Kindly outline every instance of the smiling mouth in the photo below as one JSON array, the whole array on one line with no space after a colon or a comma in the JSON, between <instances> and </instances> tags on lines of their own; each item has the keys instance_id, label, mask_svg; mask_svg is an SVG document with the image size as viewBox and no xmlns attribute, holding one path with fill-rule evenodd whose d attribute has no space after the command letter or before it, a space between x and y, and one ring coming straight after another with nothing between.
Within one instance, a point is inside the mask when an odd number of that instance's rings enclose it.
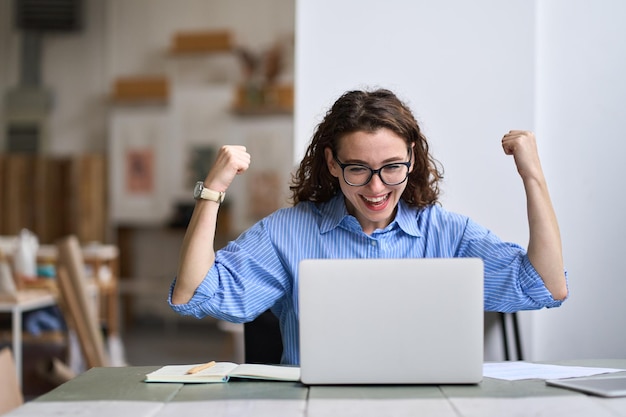
<instances>
[{"instance_id":1,"label":"smiling mouth","mask_svg":"<svg viewBox=\"0 0 626 417\"><path fill-rule=\"evenodd\" d=\"M375 206L378 206L383 204L389 199L390 193L389 193L382 196L373 198L362 196L361 197L367 204Z\"/></svg>"}]
</instances>

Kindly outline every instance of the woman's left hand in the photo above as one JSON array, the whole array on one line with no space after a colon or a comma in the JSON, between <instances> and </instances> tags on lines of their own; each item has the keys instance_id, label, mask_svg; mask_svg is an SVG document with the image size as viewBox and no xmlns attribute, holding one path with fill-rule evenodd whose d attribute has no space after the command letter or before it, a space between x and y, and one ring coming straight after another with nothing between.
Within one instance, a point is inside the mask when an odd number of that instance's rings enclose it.
<instances>
[{"instance_id":1,"label":"woman's left hand","mask_svg":"<svg viewBox=\"0 0 626 417\"><path fill-rule=\"evenodd\" d=\"M530 131L520 130L511 130L502 137L502 146L505 154L513 156L519 173L523 180L530 179L542 180L543 176L534 133Z\"/></svg>"}]
</instances>

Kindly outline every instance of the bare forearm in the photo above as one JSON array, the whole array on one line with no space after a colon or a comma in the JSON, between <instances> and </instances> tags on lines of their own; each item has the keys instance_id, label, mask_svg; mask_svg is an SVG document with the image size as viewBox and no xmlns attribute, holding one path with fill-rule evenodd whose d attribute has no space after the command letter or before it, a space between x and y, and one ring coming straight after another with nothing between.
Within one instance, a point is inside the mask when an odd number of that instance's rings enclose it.
<instances>
[{"instance_id":1,"label":"bare forearm","mask_svg":"<svg viewBox=\"0 0 626 417\"><path fill-rule=\"evenodd\" d=\"M209 270L213 265L215 257L214 243L217 215L219 205L211 201L198 201L186 232L181 249L176 282L172 295L172 303L177 304L183 304L189 301Z\"/></svg>"},{"instance_id":2,"label":"bare forearm","mask_svg":"<svg viewBox=\"0 0 626 417\"><path fill-rule=\"evenodd\" d=\"M547 288L555 299L561 300L567 297L567 289L564 270L560 232L557 219L551 201L545 180L530 179L523 181L527 196L527 205L529 228L528 256L531 263L542 278Z\"/></svg>"}]
</instances>

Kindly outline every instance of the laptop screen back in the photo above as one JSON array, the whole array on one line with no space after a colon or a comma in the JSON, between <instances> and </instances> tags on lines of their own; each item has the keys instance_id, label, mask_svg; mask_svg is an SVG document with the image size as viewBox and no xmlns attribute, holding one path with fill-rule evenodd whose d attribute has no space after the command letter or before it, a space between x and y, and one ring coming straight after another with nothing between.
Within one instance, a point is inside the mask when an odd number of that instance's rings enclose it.
<instances>
[{"instance_id":1,"label":"laptop screen back","mask_svg":"<svg viewBox=\"0 0 626 417\"><path fill-rule=\"evenodd\" d=\"M437 384L476 383L482 381L483 349L483 264L480 259L468 258L444 259L319 259L301 261L299 273L299 308L301 376L304 384Z\"/></svg>"}]
</instances>

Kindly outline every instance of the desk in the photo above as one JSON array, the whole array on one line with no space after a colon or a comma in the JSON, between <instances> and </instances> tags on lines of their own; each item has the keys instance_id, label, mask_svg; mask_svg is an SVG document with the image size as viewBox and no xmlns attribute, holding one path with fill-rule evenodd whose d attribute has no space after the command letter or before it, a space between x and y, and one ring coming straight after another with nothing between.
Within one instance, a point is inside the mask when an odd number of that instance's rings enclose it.
<instances>
[{"instance_id":1,"label":"desk","mask_svg":"<svg viewBox=\"0 0 626 417\"><path fill-rule=\"evenodd\" d=\"M6 313L9 312L12 316L12 349L17 371L18 384L21 388L22 382L22 313L45 307L56 305L56 298L51 292L36 290L19 291L16 300L10 300L0 299L0 312Z\"/></svg>"},{"instance_id":2,"label":"desk","mask_svg":"<svg viewBox=\"0 0 626 417\"><path fill-rule=\"evenodd\" d=\"M584 395L573 391L546 386L543 380L506 381L487 378L480 384L464 386L352 386L332 387L324 386L308 387L298 383L255 381L233 381L223 384L174 384L142 383L144 375L158 367L93 368L34 401L26 404L7 416L51 416L60 411L68 415L104 416L109 415L127 415L164 417L197 414L219 416L264 416L281 417L306 416L310 417L423 415L456 417L461 416L526 416L531 415L557 417L580 417L626 416L626 398L608 399ZM588 366L626 368L626 359L606 361L578 361L558 364Z\"/></svg>"}]
</instances>

